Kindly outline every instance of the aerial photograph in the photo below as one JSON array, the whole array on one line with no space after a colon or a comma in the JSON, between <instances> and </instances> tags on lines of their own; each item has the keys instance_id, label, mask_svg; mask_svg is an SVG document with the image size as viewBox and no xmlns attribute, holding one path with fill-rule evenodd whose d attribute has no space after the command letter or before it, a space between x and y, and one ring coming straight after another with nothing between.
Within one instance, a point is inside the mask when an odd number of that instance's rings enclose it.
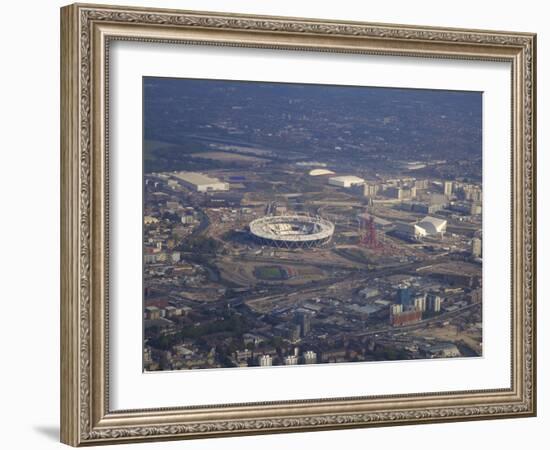
<instances>
[{"instance_id":1,"label":"aerial photograph","mask_svg":"<svg viewBox=\"0 0 550 450\"><path fill-rule=\"evenodd\" d=\"M143 371L152 371L280 366L482 357L482 92L176 78L143 77Z\"/></svg>"}]
</instances>

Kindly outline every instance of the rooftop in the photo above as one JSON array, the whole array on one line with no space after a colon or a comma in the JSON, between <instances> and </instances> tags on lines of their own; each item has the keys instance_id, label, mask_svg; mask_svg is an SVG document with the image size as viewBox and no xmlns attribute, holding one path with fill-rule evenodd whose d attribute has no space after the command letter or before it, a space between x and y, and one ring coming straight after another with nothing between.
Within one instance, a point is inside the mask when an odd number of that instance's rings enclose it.
<instances>
[{"instance_id":1,"label":"rooftop","mask_svg":"<svg viewBox=\"0 0 550 450\"><path fill-rule=\"evenodd\" d=\"M210 177L206 175L196 172L178 172L174 174L174 178L175 177L186 182L198 185L217 183L221 183L219 179Z\"/></svg>"},{"instance_id":2,"label":"rooftop","mask_svg":"<svg viewBox=\"0 0 550 450\"><path fill-rule=\"evenodd\" d=\"M341 176L331 177L330 180L334 181L347 182L358 183L362 183L365 181L361 178L353 175L343 175L345 176Z\"/></svg>"},{"instance_id":3,"label":"rooftop","mask_svg":"<svg viewBox=\"0 0 550 450\"><path fill-rule=\"evenodd\" d=\"M309 172L310 177L311 176L315 176L328 175L334 174L334 172L330 170L326 169L314 169Z\"/></svg>"}]
</instances>

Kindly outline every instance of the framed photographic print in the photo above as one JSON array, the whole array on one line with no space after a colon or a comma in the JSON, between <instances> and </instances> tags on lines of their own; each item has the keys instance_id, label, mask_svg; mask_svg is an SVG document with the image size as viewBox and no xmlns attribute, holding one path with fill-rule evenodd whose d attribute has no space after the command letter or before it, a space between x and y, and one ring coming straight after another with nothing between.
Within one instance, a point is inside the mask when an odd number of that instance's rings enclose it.
<instances>
[{"instance_id":1,"label":"framed photographic print","mask_svg":"<svg viewBox=\"0 0 550 450\"><path fill-rule=\"evenodd\" d=\"M536 35L528 33L456 29L75 4L61 9L62 321L61 440L73 446L99 444L530 416L536 415L535 286L535 140Z\"/></svg>"}]
</instances>

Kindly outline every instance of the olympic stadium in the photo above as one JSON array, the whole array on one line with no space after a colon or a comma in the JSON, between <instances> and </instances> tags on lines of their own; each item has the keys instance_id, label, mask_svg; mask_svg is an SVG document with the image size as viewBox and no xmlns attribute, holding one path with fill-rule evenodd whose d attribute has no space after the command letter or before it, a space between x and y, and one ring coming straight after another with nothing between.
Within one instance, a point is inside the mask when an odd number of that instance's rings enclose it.
<instances>
[{"instance_id":1,"label":"olympic stadium","mask_svg":"<svg viewBox=\"0 0 550 450\"><path fill-rule=\"evenodd\" d=\"M280 248L309 248L326 244L331 240L334 232L334 224L327 220L320 217L314 217L302 215L283 215L279 216L266 216L252 221L249 225L250 232L254 238L264 245L274 246Z\"/></svg>"}]
</instances>

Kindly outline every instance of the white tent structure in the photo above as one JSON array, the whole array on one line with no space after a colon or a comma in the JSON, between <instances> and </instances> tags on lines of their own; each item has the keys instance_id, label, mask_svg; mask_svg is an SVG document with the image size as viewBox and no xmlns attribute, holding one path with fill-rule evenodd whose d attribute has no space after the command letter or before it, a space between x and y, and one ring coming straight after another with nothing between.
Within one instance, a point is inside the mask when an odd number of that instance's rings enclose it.
<instances>
[{"instance_id":1,"label":"white tent structure","mask_svg":"<svg viewBox=\"0 0 550 450\"><path fill-rule=\"evenodd\" d=\"M446 232L447 222L446 220L429 216L427 216L415 225L425 230L425 235L429 236L434 235L442 235Z\"/></svg>"},{"instance_id":2,"label":"white tent structure","mask_svg":"<svg viewBox=\"0 0 550 450\"><path fill-rule=\"evenodd\" d=\"M429 216L427 216L419 222L395 222L395 233L407 239L416 240L420 240L425 237L434 236L443 236L446 231L447 224L446 220Z\"/></svg>"}]
</instances>

